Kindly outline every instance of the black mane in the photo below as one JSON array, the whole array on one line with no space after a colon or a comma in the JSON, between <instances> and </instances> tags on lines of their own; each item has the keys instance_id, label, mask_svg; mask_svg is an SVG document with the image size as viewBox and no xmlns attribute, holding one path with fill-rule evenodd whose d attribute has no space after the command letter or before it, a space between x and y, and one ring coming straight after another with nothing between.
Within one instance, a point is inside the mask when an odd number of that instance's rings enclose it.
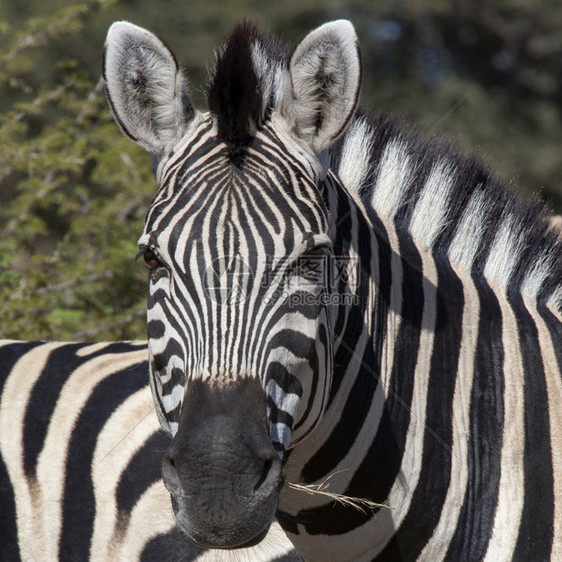
<instances>
[{"instance_id":1,"label":"black mane","mask_svg":"<svg viewBox=\"0 0 562 562\"><path fill-rule=\"evenodd\" d=\"M478 227L482 234L480 244L471 267L474 274L481 278L499 229L504 222L508 222L517 247L516 264L510 278L509 290L518 292L528 273L542 264L549 272L539 294L546 297L556 291L562 277L562 239L557 229L553 228L551 222L551 212L538 195L523 199L515 190L515 186L500 179L480 157L458 147L457 143L447 138L426 134L417 128L408 127L392 116L382 112L371 115L358 111L347 129L334 146L331 152L330 168L338 174L343 159L342 148L355 126L362 121L368 124L369 152L353 155L358 164L365 159L369 159L370 171L363 184L352 187L360 196L369 212L379 213L378 209L371 206L371 198L380 170L381 157L390 142L400 142L411 160L412 174L395 215L390 218L404 235L417 234L411 231L412 215L432 169L441 162L447 164L454 172L451 176L452 184L450 190L440 193L449 197L444 223L432 249L435 255L446 257L460 221L471 200L479 195L485 207L478 212ZM557 297L557 308L562 311L562 301Z\"/></svg>"},{"instance_id":2,"label":"black mane","mask_svg":"<svg viewBox=\"0 0 562 562\"><path fill-rule=\"evenodd\" d=\"M255 133L269 116L273 104L270 74L275 64L286 64L286 51L280 43L261 33L255 24L246 21L236 26L232 32L227 42L217 54L215 68L211 75L207 90L207 98L210 111L216 117L219 138L229 145L235 155L250 143ZM256 48L262 54L261 61L257 62L253 53Z\"/></svg>"}]
</instances>

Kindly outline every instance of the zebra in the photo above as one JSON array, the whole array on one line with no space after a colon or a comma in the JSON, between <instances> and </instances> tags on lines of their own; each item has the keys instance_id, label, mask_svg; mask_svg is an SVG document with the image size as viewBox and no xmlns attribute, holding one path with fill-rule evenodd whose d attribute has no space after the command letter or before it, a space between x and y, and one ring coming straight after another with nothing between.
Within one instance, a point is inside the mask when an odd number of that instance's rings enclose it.
<instances>
[{"instance_id":1,"label":"zebra","mask_svg":"<svg viewBox=\"0 0 562 562\"><path fill-rule=\"evenodd\" d=\"M453 144L408 128L382 112L369 116L358 107L362 69L356 32L351 22L339 19L316 28L292 50L248 21L238 25L218 53L207 87L208 112L198 111L190 101L188 81L171 51L154 34L129 22L115 22L109 29L104 50L104 76L109 106L122 132L151 154L158 190L148 210L138 250L149 269L147 316L150 382L159 422L173 439L162 460L163 481L171 496L177 525L192 543L211 548L235 549L259 541L275 517L305 560L562 560L562 277L561 242L549 226L549 214L538 201L521 201L475 157L462 154ZM372 502L356 510L312 489Z\"/></svg>"},{"instance_id":2,"label":"zebra","mask_svg":"<svg viewBox=\"0 0 562 562\"><path fill-rule=\"evenodd\" d=\"M20 560L163 561L229 561L298 560L291 544L276 523L264 542L254 547L233 552L205 551L189 543L176 528L169 498L161 479L161 454L169 445L169 437L159 428L148 383L147 342L78 343L1 341L0 346L0 548L0 560L9 562Z\"/></svg>"}]
</instances>

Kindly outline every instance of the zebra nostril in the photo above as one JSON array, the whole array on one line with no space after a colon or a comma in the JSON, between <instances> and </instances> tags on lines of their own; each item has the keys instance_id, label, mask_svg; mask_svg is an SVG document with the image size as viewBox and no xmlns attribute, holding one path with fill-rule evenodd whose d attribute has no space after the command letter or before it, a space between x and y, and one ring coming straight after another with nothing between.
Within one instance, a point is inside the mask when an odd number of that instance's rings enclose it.
<instances>
[{"instance_id":1,"label":"zebra nostril","mask_svg":"<svg viewBox=\"0 0 562 562\"><path fill-rule=\"evenodd\" d=\"M266 483L270 485L275 484L279 478L280 472L279 461L276 455L272 455L265 459L263 463L262 471L258 480L254 487L254 491L256 491L263 487ZM275 480L272 484L271 480Z\"/></svg>"},{"instance_id":2,"label":"zebra nostril","mask_svg":"<svg viewBox=\"0 0 562 562\"><path fill-rule=\"evenodd\" d=\"M180 483L179 476L176 468L176 464L175 457L171 454L168 453L163 456L162 465L162 472L163 480L164 484L170 493L175 493L179 489Z\"/></svg>"},{"instance_id":3,"label":"zebra nostril","mask_svg":"<svg viewBox=\"0 0 562 562\"><path fill-rule=\"evenodd\" d=\"M269 458L264 464L264 466L261 474L253 490L257 490L262 486L266 479L268 475L272 465L273 461Z\"/></svg>"},{"instance_id":4,"label":"zebra nostril","mask_svg":"<svg viewBox=\"0 0 562 562\"><path fill-rule=\"evenodd\" d=\"M176 463L174 455L168 453L163 456L162 467L163 475L165 480L167 479L172 480L177 479L177 474Z\"/></svg>"}]
</instances>

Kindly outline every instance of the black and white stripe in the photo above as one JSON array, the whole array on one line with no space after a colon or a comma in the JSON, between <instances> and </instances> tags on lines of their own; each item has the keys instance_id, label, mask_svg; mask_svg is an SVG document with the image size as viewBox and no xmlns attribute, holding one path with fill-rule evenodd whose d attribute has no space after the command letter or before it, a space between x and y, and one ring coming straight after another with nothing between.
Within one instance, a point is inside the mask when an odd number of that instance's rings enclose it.
<instances>
[{"instance_id":1,"label":"black and white stripe","mask_svg":"<svg viewBox=\"0 0 562 562\"><path fill-rule=\"evenodd\" d=\"M148 213L139 247L151 269L148 310L151 386L162 426L175 437L168 458L168 486L176 502L176 519L189 537L217 546L241 544L260 535L253 527L227 538L195 521L219 519L234 527L228 511L216 514L207 506L246 502L267 514L275 501L279 521L303 557L312 560L439 560L556 560L562 558L562 245L539 203L522 203L475 159L460 155L452 146L405 129L384 115L369 121L356 110L361 71L354 30L348 22L337 21L314 30L290 56L248 24L238 27L220 52L208 91L210 113L194 112L174 57L152 34L124 22L113 24L107 38L105 76L114 115L124 132L157 157L158 192ZM219 406L234 420L237 407L246 406L245 381L257 381L263 392L252 392L256 414L248 417L248 451L264 437L253 429L266 406L269 440L282 459L285 481L278 500L273 486L264 501L231 490L200 499L186 474L200 455L214 456L212 428ZM326 484L330 491L385 504L384 508L359 511L292 487L286 483ZM249 465L250 454L233 439L223 447ZM226 489L229 479L217 475L212 489ZM272 478L266 468L255 489ZM192 444L199 434L205 436L200 451Z\"/></svg>"},{"instance_id":2,"label":"black and white stripe","mask_svg":"<svg viewBox=\"0 0 562 562\"><path fill-rule=\"evenodd\" d=\"M147 381L147 351L145 342L96 344L23 342L1 341L0 346L0 545L0 559L5 561L28 560L170 561L209 560L298 560L282 531L274 525L265 542L251 549L221 553L205 551L186 541L176 528L169 497L161 480L161 457L170 440L158 427Z\"/></svg>"},{"instance_id":3,"label":"black and white stripe","mask_svg":"<svg viewBox=\"0 0 562 562\"><path fill-rule=\"evenodd\" d=\"M280 363L276 355L276 333L284 329L280 317L286 313L275 293L289 297L303 292L319 290L319 284L301 283L296 276L287 284L287 274L304 252L308 261L300 260L301 267L322 268L324 259L323 246L330 242L327 236L298 236L300 232L327 231L324 217L318 215L309 200L319 198L315 184L309 181L298 184L299 194L286 193L280 202L274 181L284 174L303 179L314 172L306 160L293 159L289 169L286 161L277 158L277 151L290 152L293 146L283 144L283 139L266 131L245 153L245 164L256 172L232 180L227 147L216 148L216 131L211 118L201 120L194 132L195 141L178 149L177 165L160 171L163 177L162 187L146 219L145 232L138 243L157 254L159 262L170 266L156 268L152 274L148 307L152 382L161 412L175 435L180 413L186 374L207 379L219 373L263 373L269 400L272 438L281 450L288 445L293 424L302 420L283 421L293 410L284 408L283 401L301 398L300 384L290 376L285 380L272 374ZM302 325L296 340L283 349L283 353L302 342L303 334L315 332L322 319L302 308L290 311L283 321L292 327ZM306 399L320 402L312 408L317 417L322 410L328 386L317 370L311 370L317 392ZM183 174L194 167L198 170L189 176L193 189L171 193L173 186L184 181ZM327 339L315 354L318 362L328 366L331 348ZM184 245L183 240L192 236L191 232L198 232L206 243L193 247ZM306 435L316 420L309 415L299 433L293 433L293 439ZM199 160L201 153L213 156L204 167ZM169 211L182 208L189 215L187 219ZM227 224L246 225L230 234ZM171 277L170 270L190 274ZM295 219L294 224L284 219L289 212ZM267 234L273 222L275 235ZM298 368L308 368L295 359ZM260 173L266 161L268 171Z\"/></svg>"},{"instance_id":4,"label":"black and white stripe","mask_svg":"<svg viewBox=\"0 0 562 562\"><path fill-rule=\"evenodd\" d=\"M353 168L345 156L350 154L358 166L368 158L371 165L355 184L335 180L329 206L344 218L334 239L347 241L337 251L345 253L364 243L361 264L375 273L372 304L375 316L370 327L341 319L334 361L350 368L334 375L333 399L315 439L297 462L301 478L308 482L320 482L329 475L331 488L391 506L366 516L349 513L344 507L311 500L305 506L297 493L288 489L279 502L288 517L284 528L292 526L294 543L305 558L316 559L344 546L357 548L357 557L389 559L558 559L561 551L562 468L561 383L562 348L560 246L539 206L517 202L479 165L434 142L402 130L382 116L372 126L359 117L334 152L334 172ZM366 403L362 418L356 415L362 400ZM287 464L301 452L293 450ZM364 241L371 239L371 255Z\"/></svg>"}]
</instances>

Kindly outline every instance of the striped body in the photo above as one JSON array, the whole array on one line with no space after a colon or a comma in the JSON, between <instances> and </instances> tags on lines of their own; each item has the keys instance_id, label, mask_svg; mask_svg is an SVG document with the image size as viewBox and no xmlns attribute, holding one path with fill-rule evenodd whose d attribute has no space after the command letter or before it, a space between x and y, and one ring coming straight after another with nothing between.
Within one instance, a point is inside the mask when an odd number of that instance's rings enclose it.
<instances>
[{"instance_id":1,"label":"striped body","mask_svg":"<svg viewBox=\"0 0 562 562\"><path fill-rule=\"evenodd\" d=\"M101 344L18 342L0 342L0 531L0 559L4 561L76 560L125 561L289 560L290 544L278 528L273 528L265 542L252 549L228 553L206 552L190 544L176 529L169 498L161 479L161 453L169 445L169 439L158 427L147 382L147 351L145 342Z\"/></svg>"}]
</instances>

